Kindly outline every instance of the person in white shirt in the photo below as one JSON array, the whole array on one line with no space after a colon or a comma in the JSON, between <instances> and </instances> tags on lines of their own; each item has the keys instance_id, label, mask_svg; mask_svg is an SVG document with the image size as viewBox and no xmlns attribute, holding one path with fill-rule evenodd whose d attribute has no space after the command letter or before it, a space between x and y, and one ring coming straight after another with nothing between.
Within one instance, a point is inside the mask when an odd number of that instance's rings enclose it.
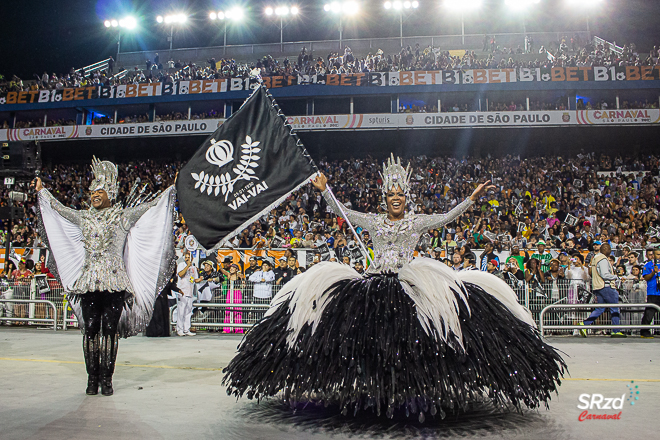
<instances>
[{"instance_id":1,"label":"person in white shirt","mask_svg":"<svg viewBox=\"0 0 660 440\"><path fill-rule=\"evenodd\" d=\"M181 290L181 295L177 295L177 334L180 336L193 336L196 334L190 331L192 311L194 285L194 281L198 278L197 268L194 266L190 252L186 251L184 255L184 262L180 262L177 266L177 287Z\"/></svg>"},{"instance_id":2,"label":"person in white shirt","mask_svg":"<svg viewBox=\"0 0 660 440\"><path fill-rule=\"evenodd\" d=\"M253 294L255 298L264 299L270 299L272 295L272 285L275 280L275 275L272 269L272 265L269 260L264 260L260 269L256 271L249 277L249 281L254 282L254 289Z\"/></svg>"}]
</instances>

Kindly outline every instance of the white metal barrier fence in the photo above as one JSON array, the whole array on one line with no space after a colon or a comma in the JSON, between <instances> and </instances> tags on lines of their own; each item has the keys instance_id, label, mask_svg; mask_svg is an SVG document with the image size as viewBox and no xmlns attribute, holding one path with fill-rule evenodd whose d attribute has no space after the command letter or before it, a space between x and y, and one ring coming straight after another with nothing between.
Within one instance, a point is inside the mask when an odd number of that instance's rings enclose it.
<instances>
[{"instance_id":1,"label":"white metal barrier fence","mask_svg":"<svg viewBox=\"0 0 660 440\"><path fill-rule=\"evenodd\" d=\"M69 306L62 287L60 283L53 279L49 279L44 283L38 283L34 278L23 280L1 280L0 285L0 323L15 325L42 326L46 324L56 330L57 328L78 327L78 322Z\"/></svg>"},{"instance_id":2,"label":"white metal barrier fence","mask_svg":"<svg viewBox=\"0 0 660 440\"><path fill-rule=\"evenodd\" d=\"M220 285L207 285L203 282L197 285L191 324L192 328L226 332L242 332L261 320L269 307L270 301L282 287L273 283L259 283L255 297L255 284L246 280L225 281ZM517 295L519 303L528 308L537 324L547 333L561 335L576 333L577 324L585 320L596 306L595 299L582 281L561 279L542 283L529 283L510 277L504 278ZM45 326L66 329L70 327L78 327L78 323L64 295L62 286L55 280L50 279L47 290L32 280L0 281L0 323L12 325ZM641 329L641 321L645 308L655 306L646 302L646 290L644 282L625 281L619 286L620 328L635 334ZM590 328L599 332L610 328L611 317L607 309ZM170 321L173 328L178 317L176 311L176 299L170 299ZM200 296L209 298L209 294L199 295L207 287L211 292L209 301L199 301ZM656 325L646 328L660 328Z\"/></svg>"}]
</instances>

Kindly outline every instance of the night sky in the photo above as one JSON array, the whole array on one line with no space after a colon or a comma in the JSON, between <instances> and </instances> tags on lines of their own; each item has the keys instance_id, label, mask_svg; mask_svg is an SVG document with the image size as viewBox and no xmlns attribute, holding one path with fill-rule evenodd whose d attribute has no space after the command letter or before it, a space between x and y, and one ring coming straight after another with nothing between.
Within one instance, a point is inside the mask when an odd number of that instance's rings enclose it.
<instances>
[{"instance_id":1,"label":"night sky","mask_svg":"<svg viewBox=\"0 0 660 440\"><path fill-rule=\"evenodd\" d=\"M234 2L207 0L58 0L34 0L14 1L4 0L1 8L3 37L0 41L0 71L6 78L16 74L27 80L44 71L60 73L98 61L116 53L116 31L108 31L101 22L105 19L133 15L140 20L138 31L122 36L122 51L168 48L166 29L155 21L156 15L185 10L190 16L187 26L175 34L174 47L222 45L222 28L208 19L208 12L240 3L250 9L242 26L229 27L228 44L279 42L279 29L273 20L267 20L262 12L265 6L276 2L254 1ZM654 45L660 45L660 29L657 18L660 14L660 2L653 0L603 0L602 6L590 13L592 32L618 44L635 41L640 52L647 52ZM296 3L301 7L301 17L284 29L284 41L338 39L337 22L322 9L324 1L307 0ZM526 19L528 32L586 30L585 12L565 7L565 0L543 0ZM382 0L368 0L363 2L361 15L345 25L345 38L398 36L398 16L385 13ZM439 1L420 0L420 8L404 22L404 35L460 34L460 19L439 7ZM466 33L522 32L521 19L504 8L504 0L485 0L486 5L481 11L466 17Z\"/></svg>"}]
</instances>

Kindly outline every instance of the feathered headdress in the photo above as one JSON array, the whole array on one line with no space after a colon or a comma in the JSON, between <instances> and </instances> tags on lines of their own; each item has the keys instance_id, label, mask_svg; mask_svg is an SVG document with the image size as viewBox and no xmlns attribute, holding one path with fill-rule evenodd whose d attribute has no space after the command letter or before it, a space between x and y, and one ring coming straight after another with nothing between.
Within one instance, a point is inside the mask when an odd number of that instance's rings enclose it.
<instances>
[{"instance_id":1,"label":"feathered headdress","mask_svg":"<svg viewBox=\"0 0 660 440\"><path fill-rule=\"evenodd\" d=\"M94 155L91 167L95 177L90 186L90 191L94 191L102 189L106 191L108 197L111 201L116 198L118 191L117 179L118 177L118 170L116 165L108 161L99 161Z\"/></svg>"},{"instance_id":2,"label":"feathered headdress","mask_svg":"<svg viewBox=\"0 0 660 440\"><path fill-rule=\"evenodd\" d=\"M404 169L401 163L401 158L397 157L396 161L392 153L390 158L383 166L383 170L381 174L381 177L383 181L382 190L384 200L386 196L386 193L396 186L399 186L404 193L407 199L410 200L410 179L412 172L409 163L405 169Z\"/></svg>"}]
</instances>

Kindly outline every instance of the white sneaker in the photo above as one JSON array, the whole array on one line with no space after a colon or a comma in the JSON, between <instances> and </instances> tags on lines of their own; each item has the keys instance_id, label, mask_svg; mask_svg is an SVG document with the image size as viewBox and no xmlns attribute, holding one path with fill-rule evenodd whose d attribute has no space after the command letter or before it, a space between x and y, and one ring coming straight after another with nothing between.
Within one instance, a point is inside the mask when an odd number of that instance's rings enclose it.
<instances>
[{"instance_id":1,"label":"white sneaker","mask_svg":"<svg viewBox=\"0 0 660 440\"><path fill-rule=\"evenodd\" d=\"M195 336L196 334L196 333L189 331L185 332L184 331L184 335L189 336Z\"/></svg>"},{"instance_id":2,"label":"white sneaker","mask_svg":"<svg viewBox=\"0 0 660 440\"><path fill-rule=\"evenodd\" d=\"M185 336L186 334L186 333L179 331L177 331L178 336Z\"/></svg>"}]
</instances>

